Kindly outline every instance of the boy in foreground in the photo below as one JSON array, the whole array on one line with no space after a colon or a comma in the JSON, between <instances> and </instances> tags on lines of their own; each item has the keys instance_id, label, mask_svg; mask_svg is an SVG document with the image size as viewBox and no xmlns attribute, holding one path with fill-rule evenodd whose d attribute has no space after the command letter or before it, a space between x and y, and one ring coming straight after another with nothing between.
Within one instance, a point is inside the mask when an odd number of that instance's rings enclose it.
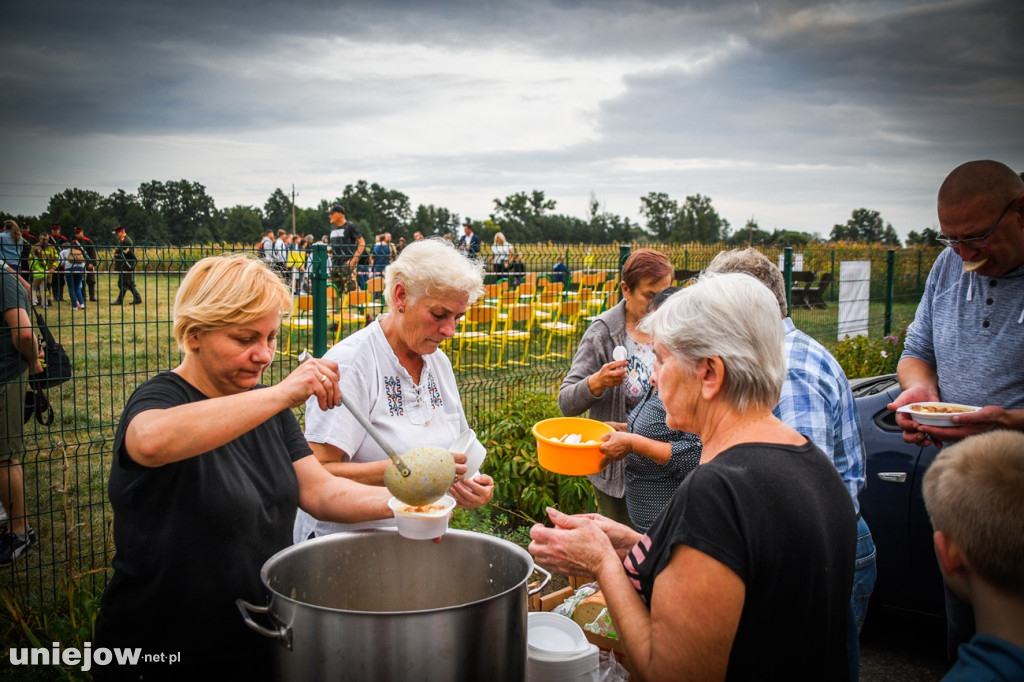
<instances>
[{"instance_id":1,"label":"boy in foreground","mask_svg":"<svg viewBox=\"0 0 1024 682\"><path fill-rule=\"evenodd\" d=\"M968 643L960 645L958 661L943 679L947 682L974 680L1024 680L1024 494L1024 434L1012 431L993 431L971 437L942 450L925 475L923 489L926 506L934 528L934 544L942 573L950 588L974 606L977 633Z\"/></svg>"}]
</instances>

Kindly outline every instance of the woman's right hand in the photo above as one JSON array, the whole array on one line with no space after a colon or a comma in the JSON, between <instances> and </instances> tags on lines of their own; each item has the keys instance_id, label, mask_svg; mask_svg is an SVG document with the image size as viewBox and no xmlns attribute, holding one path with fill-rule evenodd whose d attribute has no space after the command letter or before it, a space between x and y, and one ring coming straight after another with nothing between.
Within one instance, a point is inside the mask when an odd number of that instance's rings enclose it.
<instances>
[{"instance_id":1,"label":"woman's right hand","mask_svg":"<svg viewBox=\"0 0 1024 682\"><path fill-rule=\"evenodd\" d=\"M605 364L596 372L588 377L588 384L592 393L596 396L602 395L605 389L622 384L625 378L628 360L618 361L612 361Z\"/></svg>"},{"instance_id":2,"label":"woman's right hand","mask_svg":"<svg viewBox=\"0 0 1024 682\"><path fill-rule=\"evenodd\" d=\"M341 392L338 384L339 372L337 363L320 358L311 358L303 362L275 387L285 393L288 404L293 407L301 406L311 396L316 395L320 409L327 410L341 404Z\"/></svg>"}]
</instances>

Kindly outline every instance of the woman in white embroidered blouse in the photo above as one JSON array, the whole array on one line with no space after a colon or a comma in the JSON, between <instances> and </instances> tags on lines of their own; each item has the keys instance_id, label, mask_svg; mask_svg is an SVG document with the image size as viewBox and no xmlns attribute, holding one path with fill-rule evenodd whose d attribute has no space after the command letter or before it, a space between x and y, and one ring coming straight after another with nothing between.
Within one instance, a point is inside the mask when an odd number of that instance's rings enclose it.
<instances>
[{"instance_id":1,"label":"woman in white embroidered blouse","mask_svg":"<svg viewBox=\"0 0 1024 682\"><path fill-rule=\"evenodd\" d=\"M454 335L457 324L469 306L483 294L483 267L480 261L464 258L450 243L433 238L410 243L385 270L385 296L389 312L332 347L323 357L339 364L339 388L357 405L399 453L423 445L449 447L468 426L451 363L438 346ZM383 486L383 474L391 460L347 411L324 411L312 400L305 408L305 435L315 455L331 473L363 483ZM449 492L464 509L484 505L493 495L493 479L481 473L466 481L465 454L455 452L457 480ZM300 510L293 533L296 542L329 533L359 528L393 526L393 518L351 525L322 522Z\"/></svg>"}]
</instances>

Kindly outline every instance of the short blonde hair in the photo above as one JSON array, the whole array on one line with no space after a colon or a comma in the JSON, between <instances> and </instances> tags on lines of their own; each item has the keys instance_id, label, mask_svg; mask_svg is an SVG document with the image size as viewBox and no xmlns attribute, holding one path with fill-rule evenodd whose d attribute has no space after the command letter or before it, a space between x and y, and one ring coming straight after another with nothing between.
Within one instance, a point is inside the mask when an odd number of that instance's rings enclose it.
<instances>
[{"instance_id":1,"label":"short blonde hair","mask_svg":"<svg viewBox=\"0 0 1024 682\"><path fill-rule=\"evenodd\" d=\"M174 305L174 332L179 348L186 353L190 352L187 342L188 337L201 332L252 322L275 310L286 316L291 311L291 292L278 276L263 261L246 255L238 254L203 258L192 266L179 286Z\"/></svg>"},{"instance_id":2,"label":"short blonde hair","mask_svg":"<svg viewBox=\"0 0 1024 682\"><path fill-rule=\"evenodd\" d=\"M941 450L925 474L923 482L924 500L934 529L948 534L963 550L970 564L979 577L998 589L1018 597L1024 597L1024 469L1024 434L1015 431L997 430L973 436Z\"/></svg>"},{"instance_id":3,"label":"short blonde hair","mask_svg":"<svg viewBox=\"0 0 1024 682\"><path fill-rule=\"evenodd\" d=\"M655 311L647 314L637 326L640 331L651 334L655 340L667 348L684 366L691 367L701 360L715 356L720 357L725 367L725 377L722 392L723 399L736 410L745 411L752 407L771 408L777 404L786 374L783 329L776 300L769 290L752 276L738 273L702 275L694 284L674 293Z\"/></svg>"},{"instance_id":4,"label":"short blonde hair","mask_svg":"<svg viewBox=\"0 0 1024 682\"><path fill-rule=\"evenodd\" d=\"M484 270L483 262L461 255L450 242L434 237L409 243L385 270L384 295L389 308L394 308L394 287L399 281L404 284L411 301L428 297L445 298L454 294L465 294L469 296L469 303L473 304L484 292L483 280Z\"/></svg>"}]
</instances>

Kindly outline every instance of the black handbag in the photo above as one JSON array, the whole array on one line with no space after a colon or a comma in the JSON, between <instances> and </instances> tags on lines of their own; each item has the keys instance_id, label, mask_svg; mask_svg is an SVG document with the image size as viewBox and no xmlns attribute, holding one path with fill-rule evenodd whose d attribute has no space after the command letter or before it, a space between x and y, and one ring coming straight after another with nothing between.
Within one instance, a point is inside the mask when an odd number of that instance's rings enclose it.
<instances>
[{"instance_id":1,"label":"black handbag","mask_svg":"<svg viewBox=\"0 0 1024 682\"><path fill-rule=\"evenodd\" d=\"M24 423L28 423L33 415L40 424L47 426L51 425L54 420L54 411L46 395L43 391L34 391L30 389L26 392L25 401Z\"/></svg>"},{"instance_id":2,"label":"black handbag","mask_svg":"<svg viewBox=\"0 0 1024 682\"><path fill-rule=\"evenodd\" d=\"M40 313L36 312L37 325L40 333L41 345L43 349L43 359L44 369L42 373L29 377L30 383L43 388L52 388L66 382L72 378L72 366L71 361L63 346L54 337L48 327L44 318Z\"/></svg>"}]
</instances>

